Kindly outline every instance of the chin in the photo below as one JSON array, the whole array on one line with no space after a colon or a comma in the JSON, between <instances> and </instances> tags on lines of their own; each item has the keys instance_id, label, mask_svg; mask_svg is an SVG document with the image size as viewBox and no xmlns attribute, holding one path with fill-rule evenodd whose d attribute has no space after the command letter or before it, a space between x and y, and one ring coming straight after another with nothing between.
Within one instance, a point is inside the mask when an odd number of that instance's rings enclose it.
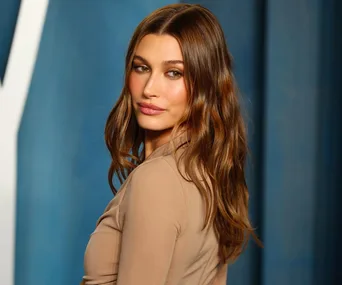
<instances>
[{"instance_id":1,"label":"chin","mask_svg":"<svg viewBox=\"0 0 342 285\"><path fill-rule=\"evenodd\" d=\"M167 130L173 127L169 125L159 121L160 120L156 120L144 119L138 118L137 122L138 122L139 127L143 129L148 131L152 131L159 132Z\"/></svg>"},{"instance_id":2,"label":"chin","mask_svg":"<svg viewBox=\"0 0 342 285\"><path fill-rule=\"evenodd\" d=\"M151 131L160 132L165 130L169 128L165 127L159 126L148 124L138 124L140 128L147 131Z\"/></svg>"}]
</instances>

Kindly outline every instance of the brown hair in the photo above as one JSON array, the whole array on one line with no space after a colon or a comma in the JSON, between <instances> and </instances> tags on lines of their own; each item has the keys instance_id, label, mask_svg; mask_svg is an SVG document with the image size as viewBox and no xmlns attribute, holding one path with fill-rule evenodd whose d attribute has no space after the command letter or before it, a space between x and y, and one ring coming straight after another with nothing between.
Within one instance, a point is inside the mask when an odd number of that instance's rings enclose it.
<instances>
[{"instance_id":1,"label":"brown hair","mask_svg":"<svg viewBox=\"0 0 342 285\"><path fill-rule=\"evenodd\" d=\"M206 208L206 216L203 229L212 223L219 241L219 256L222 263L236 259L242 251L251 234L260 245L248 217L248 192L244 171L247 149L245 126L241 115L232 70L232 61L227 48L223 32L215 16L207 9L199 5L183 4L173 4L154 11L139 24L130 42L126 58L126 65L125 84L118 101L111 112L107 121L105 132L106 143L112 157L112 161L108 175L110 185L114 193L116 193L112 178L116 173L121 183L125 180L132 170L144 160L143 141L143 133L137 123L132 107L131 99L128 87L128 80L132 67L132 63L136 48L143 37L148 34L169 34L178 40L182 51L184 63L184 76L188 94L188 107L182 119L174 129L174 133L180 128L185 126L190 139L181 157L184 163L186 175L198 188L205 202Z\"/></svg>"}]
</instances>

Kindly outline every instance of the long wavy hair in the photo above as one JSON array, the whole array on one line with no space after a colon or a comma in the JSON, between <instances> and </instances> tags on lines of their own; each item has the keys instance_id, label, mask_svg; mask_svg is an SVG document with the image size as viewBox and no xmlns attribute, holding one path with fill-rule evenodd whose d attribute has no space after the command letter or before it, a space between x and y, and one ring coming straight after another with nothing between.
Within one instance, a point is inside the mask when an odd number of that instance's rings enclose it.
<instances>
[{"instance_id":1,"label":"long wavy hair","mask_svg":"<svg viewBox=\"0 0 342 285\"><path fill-rule=\"evenodd\" d=\"M173 130L173 135L181 128L186 128L189 140L181 157L187 178L197 186L204 200L206 208L206 214L203 229L212 224L219 241L219 255L221 263L226 263L235 259L240 255L250 237L253 236L257 243L261 244L252 227L248 215L248 191L245 179L245 163L247 152L246 130L240 110L234 77L232 71L232 60L226 45L224 34L215 16L207 9L199 5L183 4L173 4L156 10L142 21L136 29L129 44L125 64L125 83L121 94L108 118L105 130L105 140L112 157L108 175L109 183L113 193L117 192L112 180L115 173L122 183L130 173L145 159L143 145L144 135L143 130L139 127L134 114L128 85L128 81L132 68L133 59L137 46L143 37L149 34L161 35L166 34L174 37L179 43L182 52L184 64L184 76L188 97L188 106L184 115Z\"/></svg>"}]
</instances>

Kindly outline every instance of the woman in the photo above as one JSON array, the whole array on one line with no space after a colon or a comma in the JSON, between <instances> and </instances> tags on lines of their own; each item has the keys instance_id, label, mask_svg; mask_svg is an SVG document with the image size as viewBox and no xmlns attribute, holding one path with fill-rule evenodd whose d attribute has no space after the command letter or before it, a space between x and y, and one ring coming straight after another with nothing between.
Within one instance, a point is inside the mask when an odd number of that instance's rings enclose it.
<instances>
[{"instance_id":1,"label":"woman","mask_svg":"<svg viewBox=\"0 0 342 285\"><path fill-rule=\"evenodd\" d=\"M230 58L222 30L213 14L199 5L175 4L157 10L143 20L137 28L130 42L126 58L126 70L125 85L118 101L109 116L105 132L106 142L112 158L109 174L109 183L116 196L109 204L100 219L86 249L84 284L153 285L171 284L178 285L226 284L227 262L238 258L250 234L256 238L248 217L248 194L244 174L244 166L247 149L245 131L236 96ZM112 182L115 173L123 184L118 192Z\"/></svg>"}]
</instances>

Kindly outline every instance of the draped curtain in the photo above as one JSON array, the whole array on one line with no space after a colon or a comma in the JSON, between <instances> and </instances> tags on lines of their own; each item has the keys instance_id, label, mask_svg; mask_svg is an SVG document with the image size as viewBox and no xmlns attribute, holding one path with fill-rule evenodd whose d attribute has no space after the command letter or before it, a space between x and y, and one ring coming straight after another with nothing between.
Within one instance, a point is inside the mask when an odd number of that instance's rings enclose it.
<instances>
[{"instance_id":1,"label":"draped curtain","mask_svg":"<svg viewBox=\"0 0 342 285\"><path fill-rule=\"evenodd\" d=\"M235 61L236 76L241 90L244 106L248 111L249 138L252 155L248 167L248 183L251 193L251 214L260 237L264 243L264 249L258 249L252 244L236 264L231 266L228 275L228 284L240 285L255 284L265 285L342 284L342 274L339 267L342 254L339 238L341 231L340 207L342 184L339 168L342 161L341 143L342 103L342 2L337 0L319 1L302 1L246 0L242 1L196 1L211 9L219 18L225 31L228 44Z\"/></svg>"},{"instance_id":2,"label":"draped curtain","mask_svg":"<svg viewBox=\"0 0 342 285\"><path fill-rule=\"evenodd\" d=\"M250 191L250 212L253 223L264 245L262 250L251 241L246 251L228 270L228 285L324 285L342 284L342 272L339 267L342 256L342 249L339 239L342 229L341 190L342 138L341 133L342 111L342 2L338 0L288 0L284 1L266 0L195 1L207 7L218 17L224 29L229 49L234 59L234 70L240 90L242 108L245 112L251 153L247 168L247 180ZM83 254L90 234L94 228L97 219L112 196L107 183L107 169L109 165L109 155L103 142L103 131L106 117L119 95L123 82L124 55L132 32L141 19L155 9L176 1L158 0L140 1L136 0L124 1L64 1L50 0L36 64L19 133L18 162L16 265L16 285L78 284L83 273ZM3 79L20 1L5 0L0 3L0 75Z\"/></svg>"}]
</instances>

